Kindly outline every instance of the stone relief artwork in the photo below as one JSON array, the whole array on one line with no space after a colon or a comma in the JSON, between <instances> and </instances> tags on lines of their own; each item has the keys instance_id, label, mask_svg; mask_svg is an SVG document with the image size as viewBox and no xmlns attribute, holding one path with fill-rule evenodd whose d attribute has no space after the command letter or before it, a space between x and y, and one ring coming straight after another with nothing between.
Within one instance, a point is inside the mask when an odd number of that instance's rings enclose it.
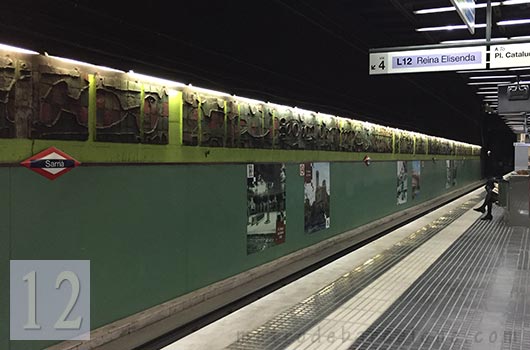
<instances>
[{"instance_id":1,"label":"stone relief artwork","mask_svg":"<svg viewBox=\"0 0 530 350\"><path fill-rule=\"evenodd\" d=\"M372 150L371 127L370 125L355 120L352 122L354 131L353 148L353 152L369 152Z\"/></svg>"},{"instance_id":2,"label":"stone relief artwork","mask_svg":"<svg viewBox=\"0 0 530 350\"><path fill-rule=\"evenodd\" d=\"M320 150L335 151L340 151L340 124L339 119L333 116L323 116L321 119L321 128L320 126L321 134L320 136L322 141Z\"/></svg>"},{"instance_id":3,"label":"stone relief artwork","mask_svg":"<svg viewBox=\"0 0 530 350\"><path fill-rule=\"evenodd\" d=\"M453 153L452 150L452 143L446 140L444 140L437 138L429 138L429 154L447 155L451 155Z\"/></svg>"},{"instance_id":4,"label":"stone relief artwork","mask_svg":"<svg viewBox=\"0 0 530 350\"><path fill-rule=\"evenodd\" d=\"M98 76L96 92L96 140L106 142L141 143L140 119L141 99L141 84L130 80L123 80L119 74L112 76Z\"/></svg>"},{"instance_id":5,"label":"stone relief artwork","mask_svg":"<svg viewBox=\"0 0 530 350\"><path fill-rule=\"evenodd\" d=\"M224 125L225 119L224 104L224 100L215 96L210 96L203 94L199 95L200 105L201 133L201 141L200 139L201 146L210 147L224 147L225 130Z\"/></svg>"},{"instance_id":6,"label":"stone relief artwork","mask_svg":"<svg viewBox=\"0 0 530 350\"><path fill-rule=\"evenodd\" d=\"M344 120L342 121L341 132L341 139L340 150L342 151L349 152L353 150L353 144L354 136L355 136L353 128L353 124L351 120Z\"/></svg>"},{"instance_id":7,"label":"stone relief artwork","mask_svg":"<svg viewBox=\"0 0 530 350\"><path fill-rule=\"evenodd\" d=\"M319 133L322 129L319 127L318 116L316 113L310 112L306 112L301 117L303 122L301 135L302 139L301 145L303 149L310 150L318 150Z\"/></svg>"},{"instance_id":8,"label":"stone relief artwork","mask_svg":"<svg viewBox=\"0 0 530 350\"><path fill-rule=\"evenodd\" d=\"M277 137L277 142L278 148L289 150L290 149L298 149L300 145L301 126L301 121L297 117L292 109L288 108L279 108L277 111L278 128Z\"/></svg>"},{"instance_id":9,"label":"stone relief artwork","mask_svg":"<svg viewBox=\"0 0 530 350\"><path fill-rule=\"evenodd\" d=\"M415 146L415 154L419 155L426 154L427 154L428 150L427 148L428 146L428 142L426 137L420 135L416 135Z\"/></svg>"},{"instance_id":10,"label":"stone relief artwork","mask_svg":"<svg viewBox=\"0 0 530 350\"><path fill-rule=\"evenodd\" d=\"M275 124L274 126L275 112L276 114L275 108L269 105L265 105L263 108L263 132L264 136L263 141L263 148L268 149L273 148L274 136L274 130Z\"/></svg>"},{"instance_id":11,"label":"stone relief artwork","mask_svg":"<svg viewBox=\"0 0 530 350\"><path fill-rule=\"evenodd\" d=\"M414 138L413 134L402 131L400 132L399 133L399 138L395 137L398 141L398 153L403 154L413 154L414 150Z\"/></svg>"},{"instance_id":12,"label":"stone relief artwork","mask_svg":"<svg viewBox=\"0 0 530 350\"><path fill-rule=\"evenodd\" d=\"M246 102L239 103L240 119L240 148L264 148L264 140L272 132L263 127L264 109L264 105L262 104Z\"/></svg>"},{"instance_id":13,"label":"stone relief artwork","mask_svg":"<svg viewBox=\"0 0 530 350\"><path fill-rule=\"evenodd\" d=\"M461 155L470 156L474 154L474 149L473 149L464 145L460 145L460 144L455 146L456 152L457 155Z\"/></svg>"},{"instance_id":14,"label":"stone relief artwork","mask_svg":"<svg viewBox=\"0 0 530 350\"><path fill-rule=\"evenodd\" d=\"M88 140L88 74L75 65L66 65L59 67L50 59L42 59L39 65L36 86L38 112L33 116L31 131L31 137L35 139L80 140Z\"/></svg>"},{"instance_id":15,"label":"stone relief artwork","mask_svg":"<svg viewBox=\"0 0 530 350\"><path fill-rule=\"evenodd\" d=\"M0 138L28 137L30 133L28 129L32 114L32 107L33 93L31 77L32 71L32 66L31 62L23 57L20 58L13 54L5 55L0 54Z\"/></svg>"},{"instance_id":16,"label":"stone relief artwork","mask_svg":"<svg viewBox=\"0 0 530 350\"><path fill-rule=\"evenodd\" d=\"M97 67L40 55L33 55L0 51L0 138L24 138L86 141L89 134L89 108L95 108L95 142L141 143L165 145L169 143L169 96L163 82L137 78L127 73L102 70ZM179 121L177 130L182 133L182 144L186 146L219 147L257 149L305 150L344 152L396 154L476 156L480 155L480 147L369 123L353 119L330 115L223 94L212 93L186 85L173 91L180 91L182 115L174 116ZM89 80L91 76L95 77L93 89L89 89Z\"/></svg>"},{"instance_id":17,"label":"stone relief artwork","mask_svg":"<svg viewBox=\"0 0 530 350\"><path fill-rule=\"evenodd\" d=\"M238 147L240 137L239 116L239 105L237 100L232 98L227 101L226 108L226 125L227 131L226 135L225 146L231 148Z\"/></svg>"},{"instance_id":18,"label":"stone relief artwork","mask_svg":"<svg viewBox=\"0 0 530 350\"><path fill-rule=\"evenodd\" d=\"M393 134L392 129L386 127L378 126L374 126L372 130L372 152L379 153L392 153L393 149Z\"/></svg>"},{"instance_id":19,"label":"stone relief artwork","mask_svg":"<svg viewBox=\"0 0 530 350\"><path fill-rule=\"evenodd\" d=\"M196 92L188 90L184 90L183 93L183 123L182 128L183 140L183 144L187 146L197 146L199 138L199 106L200 102L198 94Z\"/></svg>"},{"instance_id":20,"label":"stone relief artwork","mask_svg":"<svg viewBox=\"0 0 530 350\"><path fill-rule=\"evenodd\" d=\"M143 143L154 144L168 144L169 132L169 104L167 92L163 87L146 85L144 87L143 129Z\"/></svg>"}]
</instances>

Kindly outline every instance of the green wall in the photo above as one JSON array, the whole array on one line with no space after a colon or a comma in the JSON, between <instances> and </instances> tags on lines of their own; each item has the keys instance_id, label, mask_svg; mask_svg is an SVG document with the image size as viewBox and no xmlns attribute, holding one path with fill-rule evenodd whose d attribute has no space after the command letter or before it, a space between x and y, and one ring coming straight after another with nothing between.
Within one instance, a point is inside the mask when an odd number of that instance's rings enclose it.
<instances>
[{"instance_id":1,"label":"green wall","mask_svg":"<svg viewBox=\"0 0 530 350\"><path fill-rule=\"evenodd\" d=\"M303 177L299 177L299 163L287 164L287 221L286 242L258 253L246 255L247 201L245 164L208 165L92 166L80 167L52 182L22 167L0 167L0 254L0 311L0 324L7 325L9 259L87 259L91 261L91 325L93 329L143 310L313 244L340 233L445 193L446 164L444 160L425 161L421 174L421 194L412 202L410 192L411 162L408 162L409 176L409 194L407 204L398 206L396 202L396 161L374 162L368 167L361 162L339 162L331 164L331 228L308 235L304 231L303 200L304 196ZM458 187L480 179L480 160L465 160L458 168ZM2 349L21 350L38 349L52 343L12 341L7 345L8 329L3 325L0 329L0 345ZM9 236L12 240L9 254Z\"/></svg>"},{"instance_id":2,"label":"green wall","mask_svg":"<svg viewBox=\"0 0 530 350\"><path fill-rule=\"evenodd\" d=\"M10 240L11 233L10 224L11 213L10 198L10 177L11 168L0 168L0 349L9 349L9 296Z\"/></svg>"}]
</instances>

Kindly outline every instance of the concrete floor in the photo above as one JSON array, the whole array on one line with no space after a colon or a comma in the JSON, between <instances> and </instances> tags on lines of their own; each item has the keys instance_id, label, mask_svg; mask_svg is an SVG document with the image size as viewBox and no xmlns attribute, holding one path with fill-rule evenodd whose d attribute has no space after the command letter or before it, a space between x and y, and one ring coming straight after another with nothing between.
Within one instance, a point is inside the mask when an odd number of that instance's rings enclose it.
<instances>
[{"instance_id":1,"label":"concrete floor","mask_svg":"<svg viewBox=\"0 0 530 350\"><path fill-rule=\"evenodd\" d=\"M439 258L481 215L470 208L473 204L480 201L484 189L479 189L448 204L329 264L295 281L249 305L187 336L164 348L164 350L210 350L230 348L239 349L238 342L251 332L255 332L264 324L271 321L285 310L309 301L315 293L329 293L333 288L334 282L358 268L367 267L380 257L383 253L409 239L426 227L434 226L447 214L471 200L472 204L468 206L463 214L376 279L366 288L343 303L312 327L296 335L296 339L283 349L348 349L381 317ZM260 348L258 343L247 349Z\"/></svg>"}]
</instances>

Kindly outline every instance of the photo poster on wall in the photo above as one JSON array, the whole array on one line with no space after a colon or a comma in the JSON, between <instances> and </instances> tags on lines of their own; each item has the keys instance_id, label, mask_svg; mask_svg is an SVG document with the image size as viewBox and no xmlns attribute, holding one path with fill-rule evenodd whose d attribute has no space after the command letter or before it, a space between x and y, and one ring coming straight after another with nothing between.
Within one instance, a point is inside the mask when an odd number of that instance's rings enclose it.
<instances>
[{"instance_id":1,"label":"photo poster on wall","mask_svg":"<svg viewBox=\"0 0 530 350\"><path fill-rule=\"evenodd\" d=\"M330 164L327 162L321 162L317 163L304 163L304 224L305 232L310 234L330 227Z\"/></svg>"},{"instance_id":2,"label":"photo poster on wall","mask_svg":"<svg viewBox=\"0 0 530 350\"><path fill-rule=\"evenodd\" d=\"M408 174L407 165L406 161L397 161L397 204L400 205L407 203L408 195Z\"/></svg>"},{"instance_id":3,"label":"photo poster on wall","mask_svg":"<svg viewBox=\"0 0 530 350\"><path fill-rule=\"evenodd\" d=\"M457 182L457 168L454 160L446 160L446 189L456 186Z\"/></svg>"},{"instance_id":4,"label":"photo poster on wall","mask_svg":"<svg viewBox=\"0 0 530 350\"><path fill-rule=\"evenodd\" d=\"M412 189L411 196L412 194L412 200L416 199L419 195L420 194L421 172L421 161L412 161L411 185Z\"/></svg>"},{"instance_id":5,"label":"photo poster on wall","mask_svg":"<svg viewBox=\"0 0 530 350\"><path fill-rule=\"evenodd\" d=\"M285 242L286 236L286 171L285 164L275 163L258 163L247 165L247 254L255 253Z\"/></svg>"}]
</instances>

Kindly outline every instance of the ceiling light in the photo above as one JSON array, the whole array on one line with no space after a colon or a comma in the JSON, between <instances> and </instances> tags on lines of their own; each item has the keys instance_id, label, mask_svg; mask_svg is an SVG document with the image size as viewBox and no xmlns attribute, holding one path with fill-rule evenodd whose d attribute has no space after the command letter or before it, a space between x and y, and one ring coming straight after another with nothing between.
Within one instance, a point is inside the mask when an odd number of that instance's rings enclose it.
<instances>
[{"instance_id":1,"label":"ceiling light","mask_svg":"<svg viewBox=\"0 0 530 350\"><path fill-rule=\"evenodd\" d=\"M186 85L184 84L169 80L150 76L134 72L133 70L129 70L128 75L132 77L141 81L146 81L157 84L169 87L185 87Z\"/></svg>"},{"instance_id":2,"label":"ceiling light","mask_svg":"<svg viewBox=\"0 0 530 350\"><path fill-rule=\"evenodd\" d=\"M442 41L441 44L447 44L466 43L471 43L482 42L486 42L486 39L468 39L464 40L454 40ZM491 41L504 41L509 40L508 38L492 38Z\"/></svg>"},{"instance_id":3,"label":"ceiling light","mask_svg":"<svg viewBox=\"0 0 530 350\"><path fill-rule=\"evenodd\" d=\"M445 12L449 12L454 11L456 10L454 6L450 7L445 7L426 9L419 10L412 12L415 14L419 15L424 14L428 14Z\"/></svg>"},{"instance_id":4,"label":"ceiling light","mask_svg":"<svg viewBox=\"0 0 530 350\"><path fill-rule=\"evenodd\" d=\"M514 75L506 75L502 76L473 76L468 78L472 80L483 79L506 79L515 78L518 76Z\"/></svg>"},{"instance_id":5,"label":"ceiling light","mask_svg":"<svg viewBox=\"0 0 530 350\"><path fill-rule=\"evenodd\" d=\"M530 0L507 0L502 2L502 5L513 5L526 4L530 4Z\"/></svg>"},{"instance_id":6,"label":"ceiling light","mask_svg":"<svg viewBox=\"0 0 530 350\"><path fill-rule=\"evenodd\" d=\"M462 29L468 29L467 25L447 25L449 26L431 27L418 28L415 30L419 32L434 31L448 31ZM486 24L477 24L476 23L475 28L486 28Z\"/></svg>"},{"instance_id":7,"label":"ceiling light","mask_svg":"<svg viewBox=\"0 0 530 350\"><path fill-rule=\"evenodd\" d=\"M476 3L475 8L485 8L487 7L487 3L479 3L481 4L477 4ZM493 7L500 6L502 3L504 6L504 2L500 3L502 2L492 2L491 5Z\"/></svg>"},{"instance_id":8,"label":"ceiling light","mask_svg":"<svg viewBox=\"0 0 530 350\"><path fill-rule=\"evenodd\" d=\"M506 81L500 81L498 82L471 82L466 84L469 85L493 85L504 84L508 84L512 82Z\"/></svg>"},{"instance_id":9,"label":"ceiling light","mask_svg":"<svg viewBox=\"0 0 530 350\"><path fill-rule=\"evenodd\" d=\"M497 22L497 25L502 26L516 25L525 24L530 24L530 19L519 19L515 20L509 20L501 21Z\"/></svg>"},{"instance_id":10,"label":"ceiling light","mask_svg":"<svg viewBox=\"0 0 530 350\"><path fill-rule=\"evenodd\" d=\"M445 7L417 10L412 13L419 15L426 14L438 13L455 11L457 9L453 6L451 7ZM476 3L475 8L485 8L487 7L487 3L480 3L482 4L477 4ZM492 2L491 5L493 7L500 6L502 2ZM509 5L513 5L511 4L506 4Z\"/></svg>"},{"instance_id":11,"label":"ceiling light","mask_svg":"<svg viewBox=\"0 0 530 350\"><path fill-rule=\"evenodd\" d=\"M21 48L3 44L0 44L0 50L5 50L13 52L21 53L26 54L40 54L37 52Z\"/></svg>"},{"instance_id":12,"label":"ceiling light","mask_svg":"<svg viewBox=\"0 0 530 350\"><path fill-rule=\"evenodd\" d=\"M476 94L481 95L488 95L496 92L494 91L480 91L476 92Z\"/></svg>"},{"instance_id":13,"label":"ceiling light","mask_svg":"<svg viewBox=\"0 0 530 350\"><path fill-rule=\"evenodd\" d=\"M451 7L445 7L417 10L412 13L419 15L425 14L429 14L454 11L457 9L453 6ZM490 6L495 7L502 5L503 6L517 5L524 4L529 4L530 0L507 0L502 2L492 2ZM488 3L481 3L474 5L476 9L486 8Z\"/></svg>"},{"instance_id":14,"label":"ceiling light","mask_svg":"<svg viewBox=\"0 0 530 350\"><path fill-rule=\"evenodd\" d=\"M482 73L499 72L505 72L508 70L506 69L493 69L489 70L486 69L482 70L470 70L460 71L456 71L456 73L465 74L478 73Z\"/></svg>"},{"instance_id":15,"label":"ceiling light","mask_svg":"<svg viewBox=\"0 0 530 350\"><path fill-rule=\"evenodd\" d=\"M79 65L98 69L99 70L111 72L121 73L125 73L126 72L120 70L109 67L104 66L100 66L85 62L77 60L66 58L55 56L47 56L49 57L58 60L63 61L63 62L75 65Z\"/></svg>"},{"instance_id":16,"label":"ceiling light","mask_svg":"<svg viewBox=\"0 0 530 350\"><path fill-rule=\"evenodd\" d=\"M479 87L478 90L498 90L498 87Z\"/></svg>"}]
</instances>

